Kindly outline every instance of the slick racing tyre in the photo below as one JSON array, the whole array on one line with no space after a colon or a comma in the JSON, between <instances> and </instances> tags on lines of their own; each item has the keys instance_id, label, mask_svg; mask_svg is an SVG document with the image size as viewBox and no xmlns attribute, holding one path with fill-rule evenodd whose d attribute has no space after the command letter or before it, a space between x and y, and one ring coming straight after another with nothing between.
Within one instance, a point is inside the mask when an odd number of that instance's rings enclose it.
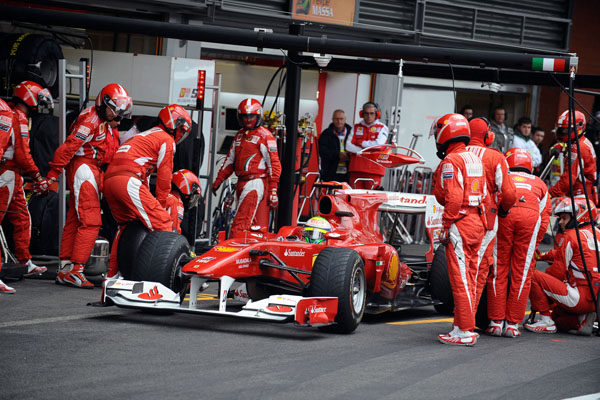
<instances>
[{"instance_id":1,"label":"slick racing tyre","mask_svg":"<svg viewBox=\"0 0 600 400\"><path fill-rule=\"evenodd\" d=\"M362 320L366 304L366 282L364 264L362 259L356 251L350 249L330 247L321 251L315 260L308 290L308 295L312 297L329 296L338 297L338 311L335 320L336 324L319 328L327 332L350 333L354 331Z\"/></svg>"},{"instance_id":2,"label":"slick racing tyre","mask_svg":"<svg viewBox=\"0 0 600 400\"><path fill-rule=\"evenodd\" d=\"M174 232L160 231L154 231L148 233L140 246L133 264L132 280L158 282L168 287L175 292L179 292L184 288L187 283L187 279L182 275L180 262L189 255L189 246L186 238Z\"/></svg>"},{"instance_id":3,"label":"slick racing tyre","mask_svg":"<svg viewBox=\"0 0 600 400\"><path fill-rule=\"evenodd\" d=\"M429 284L431 295L433 300L437 300L443 303L434 305L435 310L439 313L448 315L452 315L454 306L452 290L450 284L446 260L446 248L440 245L435 252L433 261L431 267Z\"/></svg>"},{"instance_id":4,"label":"slick racing tyre","mask_svg":"<svg viewBox=\"0 0 600 400\"><path fill-rule=\"evenodd\" d=\"M121 275L126 279L131 279L132 277L134 261L136 260L140 247L149 232L142 223L138 221L134 221L127 225L121 234L117 251L117 262Z\"/></svg>"}]
</instances>

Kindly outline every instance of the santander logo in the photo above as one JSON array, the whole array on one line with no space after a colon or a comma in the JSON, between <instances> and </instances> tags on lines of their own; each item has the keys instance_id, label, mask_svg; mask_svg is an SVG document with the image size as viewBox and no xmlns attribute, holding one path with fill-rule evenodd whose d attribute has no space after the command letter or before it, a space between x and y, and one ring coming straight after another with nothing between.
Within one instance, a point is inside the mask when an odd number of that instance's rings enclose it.
<instances>
[{"instance_id":1,"label":"santander logo","mask_svg":"<svg viewBox=\"0 0 600 400\"><path fill-rule=\"evenodd\" d=\"M326 307L317 307L313 305L311 307L310 305L309 311L311 314L322 313L326 313L327 309Z\"/></svg>"},{"instance_id":2,"label":"santander logo","mask_svg":"<svg viewBox=\"0 0 600 400\"><path fill-rule=\"evenodd\" d=\"M301 257L305 255L305 251L300 249L301 250L294 250L286 249L284 252L284 256L295 257Z\"/></svg>"}]
</instances>

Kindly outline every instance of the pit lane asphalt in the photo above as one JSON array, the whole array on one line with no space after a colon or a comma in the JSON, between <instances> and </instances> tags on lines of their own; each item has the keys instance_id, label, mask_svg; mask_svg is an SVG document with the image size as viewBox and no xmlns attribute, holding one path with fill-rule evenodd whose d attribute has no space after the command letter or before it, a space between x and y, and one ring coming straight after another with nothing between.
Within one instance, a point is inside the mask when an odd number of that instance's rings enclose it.
<instances>
[{"instance_id":1,"label":"pit lane asphalt","mask_svg":"<svg viewBox=\"0 0 600 400\"><path fill-rule=\"evenodd\" d=\"M446 346L436 342L436 334L450 330L450 322L434 321L447 318L436 314L432 307L367 317L353 335L338 335L323 333L316 329L190 314L154 315L114 307L104 308L87 307L86 303L99 300L99 288L90 291L57 286L51 280L27 279L13 284L17 291L15 295L0 295L0 399L138 399L159 399L178 397L205 399L487 399L558 399L600 392L600 338L562 334L538 335L524 331L521 338L513 339L482 336L474 348Z\"/></svg>"}]
</instances>

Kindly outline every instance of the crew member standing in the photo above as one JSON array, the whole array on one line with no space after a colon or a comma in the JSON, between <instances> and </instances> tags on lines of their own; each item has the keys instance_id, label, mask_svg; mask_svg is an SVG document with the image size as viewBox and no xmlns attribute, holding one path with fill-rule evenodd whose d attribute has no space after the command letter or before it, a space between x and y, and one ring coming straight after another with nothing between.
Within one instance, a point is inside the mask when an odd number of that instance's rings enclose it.
<instances>
[{"instance_id":1,"label":"crew member standing","mask_svg":"<svg viewBox=\"0 0 600 400\"><path fill-rule=\"evenodd\" d=\"M220 184L234 172L238 178L236 193L238 208L232 224L231 237L238 236L254 225L269 227L269 208L276 208L278 204L277 188L281 172L281 166L279 158L276 140L269 130L261 126L262 116L262 105L255 99L249 98L242 101L238 107L238 120L242 128L237 133L226 158L212 186L212 191L215 195Z\"/></svg>"},{"instance_id":2,"label":"crew member standing","mask_svg":"<svg viewBox=\"0 0 600 400\"><path fill-rule=\"evenodd\" d=\"M5 151L11 146L11 139L15 134L14 128L18 123L16 117L7 103L0 99L0 158L4 155ZM0 208L3 210L8 210L12 196L10 193L12 191L15 180L15 174L12 170L2 169L0 172ZM16 292L15 289L7 285L0 279L0 293L12 294ZM4 213L0 213L0 222L1 224ZM0 260L0 270L1 268L1 258Z\"/></svg>"},{"instance_id":3,"label":"crew member standing","mask_svg":"<svg viewBox=\"0 0 600 400\"><path fill-rule=\"evenodd\" d=\"M380 121L381 114L376 103L368 102L364 104L360 113L362 120L355 124L352 130L346 140L346 150L350 155L349 173L350 177L350 184L353 188L362 189L366 189L377 188L381 186L381 180L385 173L385 168L372 161L357 154L364 149L373 146L386 144L388 136L388 127ZM361 179L357 183L356 179Z\"/></svg>"},{"instance_id":4,"label":"crew member standing","mask_svg":"<svg viewBox=\"0 0 600 400\"><path fill-rule=\"evenodd\" d=\"M189 113L179 105L174 104L164 107L159 113L157 126L136 135L120 146L106 172L103 192L113 215L119 226L111 250L107 278L114 277L118 271L117 256L120 236L127 223L138 220L150 231L175 231L168 209L167 199L170 192L173 169L173 159L176 145L185 139L191 129L192 122ZM156 170L156 198L151 194L147 181L151 173Z\"/></svg>"},{"instance_id":5,"label":"crew member standing","mask_svg":"<svg viewBox=\"0 0 600 400\"><path fill-rule=\"evenodd\" d=\"M486 196L484 201L486 221L486 232L478 252L477 287L477 296L479 300L486 284L490 266L495 264L494 249L498 227L498 214L505 215L515 202L516 198L515 186L509 176L507 163L505 158L498 150L488 147L493 143L495 135L486 119L481 117L476 117L469 121L471 139L467 150L478 156L482 161L486 178Z\"/></svg>"},{"instance_id":6,"label":"crew member standing","mask_svg":"<svg viewBox=\"0 0 600 400\"><path fill-rule=\"evenodd\" d=\"M444 344L472 346L476 343L479 336L475 331L475 314L477 310L477 284L478 252L485 233L482 211L482 205L485 194L485 177L483 163L476 155L465 149L470 140L470 131L469 124L465 117L459 114L448 114L434 121L430 132L435 138L438 156L442 161L436 170L433 179L434 184L433 193L438 201L444 208L442 219L442 230L440 234L440 242L446 246L446 258L449 277L454 299L454 327L449 333L438 335L438 339Z\"/></svg>"},{"instance_id":7,"label":"crew member standing","mask_svg":"<svg viewBox=\"0 0 600 400\"><path fill-rule=\"evenodd\" d=\"M83 288L93 288L93 284L87 280L83 272L93 248L102 224L99 195L102 188L102 173L101 166L111 160L118 145L118 135L114 132L122 119L130 115L132 108L132 99L121 85L112 83L104 87L97 96L95 105L84 110L71 127L69 135L65 141L56 151L46 179L36 184L36 191L43 192L56 180L64 169L66 174L67 186L70 193L68 211L60 246L61 267L56 278L57 283Z\"/></svg>"},{"instance_id":8,"label":"crew member standing","mask_svg":"<svg viewBox=\"0 0 600 400\"><path fill-rule=\"evenodd\" d=\"M571 171L574 196L585 194L581 176L585 177L587 195L593 200L594 204L598 204L597 192L595 188L596 176L596 156L594 148L592 144L584 135L586 124L586 120L584 114L579 111L575 111L572 129L568 127L569 113L567 109L559 117L557 121L556 137L560 142L567 143L570 135L572 141L571 150ZM564 171L557 183L549 189L549 194L553 197L570 196L569 183L569 173L568 166L564 166ZM579 156L583 160L583 172L580 174L579 163ZM576 139L579 143L581 154L579 155L577 146ZM568 160L565 154L565 160Z\"/></svg>"},{"instance_id":9,"label":"crew member standing","mask_svg":"<svg viewBox=\"0 0 600 400\"><path fill-rule=\"evenodd\" d=\"M23 81L13 90L12 108L17 122L10 146L4 154L2 161L2 169L8 169L14 172L14 184L12 196L6 217L14 227L13 234L15 250L15 255L19 262L28 265L27 275L38 275L44 273L48 268L37 266L32 262L29 248L31 237L31 219L24 194L22 173L29 175L33 180L38 182L43 179L30 153L29 142L29 116L40 111L45 108L53 108L53 100L49 91L33 81Z\"/></svg>"},{"instance_id":10,"label":"crew member standing","mask_svg":"<svg viewBox=\"0 0 600 400\"><path fill-rule=\"evenodd\" d=\"M596 219L597 211L595 206L591 203L591 214L583 202L577 202L573 205L571 199L567 197L560 197L553 212L559 217L559 225L565 233L557 252L557 256L552 265L543 272L537 270L533 272L530 295L531 309L540 313L540 319L534 323L525 323L524 327L528 330L537 333L554 333L558 330L580 335L591 335L596 317L595 308L586 273L587 272L593 288L597 296L600 288L600 274L598 270L595 247L597 246L592 229L596 230L596 238L600 238L600 231L593 227L592 220ZM582 243L583 255L579 250L579 241ZM575 228L577 223L579 232Z\"/></svg>"},{"instance_id":11,"label":"crew member standing","mask_svg":"<svg viewBox=\"0 0 600 400\"><path fill-rule=\"evenodd\" d=\"M532 175L533 166L531 154L526 149L512 148L505 154L511 172L510 176L516 188L517 200L507 216L500 218L497 242L497 260L488 281L487 292L489 326L485 332L493 336L518 337L520 333L518 325L524 318L531 282L531 278L535 265L535 252L547 228L551 211L551 204L548 197L546 185L539 177ZM507 288L510 274L510 289Z\"/></svg>"}]
</instances>

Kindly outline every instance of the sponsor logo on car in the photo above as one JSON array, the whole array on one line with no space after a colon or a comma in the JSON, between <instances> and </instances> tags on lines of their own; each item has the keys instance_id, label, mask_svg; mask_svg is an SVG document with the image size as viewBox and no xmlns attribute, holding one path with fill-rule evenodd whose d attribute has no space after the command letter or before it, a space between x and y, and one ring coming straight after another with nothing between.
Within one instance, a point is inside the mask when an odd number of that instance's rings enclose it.
<instances>
[{"instance_id":1,"label":"sponsor logo on car","mask_svg":"<svg viewBox=\"0 0 600 400\"><path fill-rule=\"evenodd\" d=\"M308 308L309 313L313 314L318 313L326 313L327 309L327 307L319 307L312 305L311 305L309 309Z\"/></svg>"},{"instance_id":2,"label":"sponsor logo on car","mask_svg":"<svg viewBox=\"0 0 600 400\"><path fill-rule=\"evenodd\" d=\"M198 260L197 259L197 263L207 263L215 259L217 257L204 257Z\"/></svg>"},{"instance_id":3,"label":"sponsor logo on car","mask_svg":"<svg viewBox=\"0 0 600 400\"><path fill-rule=\"evenodd\" d=\"M302 257L305 255L305 251L301 249L297 250L287 249L285 249L284 254L284 256L291 257Z\"/></svg>"},{"instance_id":4,"label":"sponsor logo on car","mask_svg":"<svg viewBox=\"0 0 600 400\"><path fill-rule=\"evenodd\" d=\"M249 267L249 262L250 264L251 260L250 258L244 258L236 260L236 265L238 265L240 269Z\"/></svg>"},{"instance_id":5,"label":"sponsor logo on car","mask_svg":"<svg viewBox=\"0 0 600 400\"><path fill-rule=\"evenodd\" d=\"M270 305L266 307L266 310L273 312L280 313L287 313L293 310L292 309L292 308L288 306L278 305Z\"/></svg>"},{"instance_id":6,"label":"sponsor logo on car","mask_svg":"<svg viewBox=\"0 0 600 400\"><path fill-rule=\"evenodd\" d=\"M235 252L239 250L239 249L233 247L217 246L215 248L216 251L223 252Z\"/></svg>"}]
</instances>

